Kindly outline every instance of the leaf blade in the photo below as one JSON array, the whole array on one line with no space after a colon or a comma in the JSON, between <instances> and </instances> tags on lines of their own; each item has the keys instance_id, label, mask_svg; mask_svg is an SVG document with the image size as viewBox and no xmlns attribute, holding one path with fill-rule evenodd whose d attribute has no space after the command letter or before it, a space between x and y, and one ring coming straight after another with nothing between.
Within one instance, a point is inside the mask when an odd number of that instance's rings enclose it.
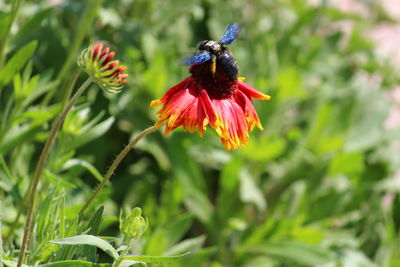
<instances>
[{"instance_id":1,"label":"leaf blade","mask_svg":"<svg viewBox=\"0 0 400 267\"><path fill-rule=\"evenodd\" d=\"M117 259L119 255L118 254L116 250L111 246L111 244L104 240L98 237L91 235L78 235L76 236L70 237L62 239L52 240L48 242L50 242L58 244L73 245L88 245L95 246L101 249L115 259Z\"/></svg>"}]
</instances>

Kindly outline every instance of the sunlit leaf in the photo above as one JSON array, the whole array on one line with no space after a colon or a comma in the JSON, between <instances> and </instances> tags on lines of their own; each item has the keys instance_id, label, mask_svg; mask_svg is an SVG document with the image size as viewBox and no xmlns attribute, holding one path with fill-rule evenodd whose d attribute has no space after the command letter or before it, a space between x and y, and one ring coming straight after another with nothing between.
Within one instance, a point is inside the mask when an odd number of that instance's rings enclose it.
<instances>
[{"instance_id":1,"label":"sunlit leaf","mask_svg":"<svg viewBox=\"0 0 400 267\"><path fill-rule=\"evenodd\" d=\"M187 252L187 253L179 255L171 256L151 256L143 255L139 256L131 255L121 257L122 260L129 260L140 261L148 263L154 263L158 264L169 263L181 260L182 259L189 254L191 253L189 252Z\"/></svg>"},{"instance_id":2,"label":"sunlit leaf","mask_svg":"<svg viewBox=\"0 0 400 267\"><path fill-rule=\"evenodd\" d=\"M38 265L38 267L111 267L112 265L113 264L105 263L95 263L87 261L75 260L64 260L66 261L61 261L49 263L48 264Z\"/></svg>"},{"instance_id":3,"label":"sunlit leaf","mask_svg":"<svg viewBox=\"0 0 400 267\"><path fill-rule=\"evenodd\" d=\"M37 41L33 41L26 45L16 52L6 64L0 71L0 88L8 83L14 76L32 56L37 46Z\"/></svg>"},{"instance_id":4,"label":"sunlit leaf","mask_svg":"<svg viewBox=\"0 0 400 267\"><path fill-rule=\"evenodd\" d=\"M310 246L305 244L294 241L287 240L289 241L272 241L268 242L258 245L241 247L240 250L245 251L249 253L264 254L279 257L290 261L308 266L315 266L315 265L327 263L332 261L332 258L329 252L319 247Z\"/></svg>"},{"instance_id":5,"label":"sunlit leaf","mask_svg":"<svg viewBox=\"0 0 400 267\"><path fill-rule=\"evenodd\" d=\"M79 235L77 236L69 237L62 239L55 240L51 240L50 242L58 244L71 245L88 245L97 247L101 249L107 253L109 255L115 259L118 258L118 254L116 250L106 241L98 237L91 235Z\"/></svg>"},{"instance_id":6,"label":"sunlit leaf","mask_svg":"<svg viewBox=\"0 0 400 267\"><path fill-rule=\"evenodd\" d=\"M266 207L266 202L262 193L260 189L256 184L253 178L250 174L246 169L242 169L240 172L240 179L241 183L240 188L240 193L241 199L242 201L255 204L260 211L265 211Z\"/></svg>"}]
</instances>

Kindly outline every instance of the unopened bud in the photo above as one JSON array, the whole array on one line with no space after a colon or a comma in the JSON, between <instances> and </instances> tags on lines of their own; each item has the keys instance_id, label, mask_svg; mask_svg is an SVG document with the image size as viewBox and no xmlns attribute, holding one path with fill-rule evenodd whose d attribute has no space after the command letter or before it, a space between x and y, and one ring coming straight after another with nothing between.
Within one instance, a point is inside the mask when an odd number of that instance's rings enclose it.
<instances>
[{"instance_id":1,"label":"unopened bud","mask_svg":"<svg viewBox=\"0 0 400 267\"><path fill-rule=\"evenodd\" d=\"M129 240L139 238L146 230L148 226L148 219L141 216L142 210L137 207L132 210L132 212L128 211L127 212L124 217L121 209L120 218L120 229L125 236L126 239Z\"/></svg>"}]
</instances>

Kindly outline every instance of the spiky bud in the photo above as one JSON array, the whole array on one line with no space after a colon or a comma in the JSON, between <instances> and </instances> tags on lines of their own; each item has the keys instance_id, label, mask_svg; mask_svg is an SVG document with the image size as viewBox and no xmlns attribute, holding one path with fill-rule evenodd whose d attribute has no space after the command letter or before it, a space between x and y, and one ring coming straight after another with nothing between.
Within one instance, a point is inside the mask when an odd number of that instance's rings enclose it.
<instances>
[{"instance_id":1,"label":"spiky bud","mask_svg":"<svg viewBox=\"0 0 400 267\"><path fill-rule=\"evenodd\" d=\"M92 77L92 78L101 88L110 93L119 93L127 81L128 74L124 73L127 69L127 67L123 65L120 65L118 60L113 60L116 52L110 52L109 47L104 47L103 43L96 43L89 46L89 47L82 51L78 61L78 65L89 75Z\"/></svg>"}]
</instances>

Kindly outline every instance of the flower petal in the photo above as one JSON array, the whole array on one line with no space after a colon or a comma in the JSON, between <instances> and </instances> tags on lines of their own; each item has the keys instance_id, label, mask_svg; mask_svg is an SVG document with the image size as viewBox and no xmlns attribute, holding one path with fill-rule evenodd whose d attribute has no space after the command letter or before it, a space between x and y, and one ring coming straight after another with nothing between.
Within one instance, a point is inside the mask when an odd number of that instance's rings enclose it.
<instances>
[{"instance_id":1,"label":"flower petal","mask_svg":"<svg viewBox=\"0 0 400 267\"><path fill-rule=\"evenodd\" d=\"M243 82L239 81L237 82L238 86L238 89L245 93L248 97L253 98L255 98L263 100L269 100L271 97L268 95L262 93L257 90L251 86Z\"/></svg>"},{"instance_id":2,"label":"flower petal","mask_svg":"<svg viewBox=\"0 0 400 267\"><path fill-rule=\"evenodd\" d=\"M263 130L263 128L260 121L257 113L252 102L251 98L249 98L246 94L239 90L237 90L234 96L236 101L241 107L244 112L244 114L245 118L246 118L248 131L252 131L256 125L260 130Z\"/></svg>"},{"instance_id":3,"label":"flower petal","mask_svg":"<svg viewBox=\"0 0 400 267\"><path fill-rule=\"evenodd\" d=\"M164 95L161 99L155 100L154 100L150 103L150 107L152 108L157 106L163 103L168 99L172 97L176 92L181 90L186 87L188 87L188 83L190 83L191 78L187 78L183 80L183 81L169 89Z\"/></svg>"}]
</instances>

